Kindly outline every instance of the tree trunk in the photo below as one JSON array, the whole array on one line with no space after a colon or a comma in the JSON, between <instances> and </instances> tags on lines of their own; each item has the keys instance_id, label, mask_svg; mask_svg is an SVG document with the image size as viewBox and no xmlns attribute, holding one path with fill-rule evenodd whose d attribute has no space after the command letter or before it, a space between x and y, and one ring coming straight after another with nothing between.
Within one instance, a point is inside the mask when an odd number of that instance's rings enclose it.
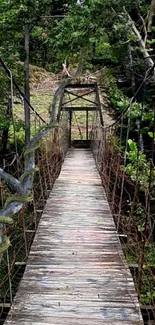
<instances>
[{"instance_id":1,"label":"tree trunk","mask_svg":"<svg viewBox=\"0 0 155 325\"><path fill-rule=\"evenodd\" d=\"M7 126L3 129L2 138L2 148L1 153L3 157L6 154L8 142L9 134L9 130L12 113L11 110L11 104L10 100L9 100L6 113L6 117L9 122Z\"/></svg>"},{"instance_id":2,"label":"tree trunk","mask_svg":"<svg viewBox=\"0 0 155 325\"><path fill-rule=\"evenodd\" d=\"M152 31L152 27L153 19L155 12L155 0L152 0L151 3L150 9L147 17L148 22L147 29L148 33L151 33Z\"/></svg>"},{"instance_id":3,"label":"tree trunk","mask_svg":"<svg viewBox=\"0 0 155 325\"><path fill-rule=\"evenodd\" d=\"M134 73L133 62L132 53L132 49L130 43L128 43L128 52L129 64L128 62L130 76L131 78L131 83L133 95L135 92L135 86L136 86Z\"/></svg>"},{"instance_id":4,"label":"tree trunk","mask_svg":"<svg viewBox=\"0 0 155 325\"><path fill-rule=\"evenodd\" d=\"M46 68L47 54L47 45L45 44L43 44L43 48L42 61L42 66L45 70Z\"/></svg>"},{"instance_id":5,"label":"tree trunk","mask_svg":"<svg viewBox=\"0 0 155 325\"><path fill-rule=\"evenodd\" d=\"M28 101L30 102L30 90L29 73L29 51L30 33L30 27L29 23L26 23L25 26L25 60L24 64L25 80L25 95ZM27 145L30 140L30 109L29 105L25 102L24 103L25 121L25 144Z\"/></svg>"}]
</instances>

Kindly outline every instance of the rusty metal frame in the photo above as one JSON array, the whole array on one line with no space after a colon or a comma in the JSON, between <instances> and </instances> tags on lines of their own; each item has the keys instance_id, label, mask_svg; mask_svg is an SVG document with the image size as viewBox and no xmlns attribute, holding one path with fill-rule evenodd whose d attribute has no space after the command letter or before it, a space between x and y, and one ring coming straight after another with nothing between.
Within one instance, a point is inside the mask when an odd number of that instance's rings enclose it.
<instances>
[{"instance_id":1,"label":"rusty metal frame","mask_svg":"<svg viewBox=\"0 0 155 325\"><path fill-rule=\"evenodd\" d=\"M78 84L67 84L64 88L61 95L59 103L58 113L57 118L58 122L59 122L62 110L73 111L84 111L88 112L89 111L94 111L98 110L99 112L100 120L102 127L103 125L103 119L101 105L99 96L98 87L97 83L88 84L90 83L83 84L80 84L76 83ZM83 106L85 105L79 106L66 106L66 105L75 101L80 98L84 100L89 103L93 104L93 106ZM76 94L71 90L74 89L92 89L86 93L85 93L82 95ZM67 93L76 97L74 98L69 100L65 102L64 103L65 94ZM85 98L85 96L90 95L88 94L95 93L95 101Z\"/></svg>"},{"instance_id":2,"label":"rusty metal frame","mask_svg":"<svg viewBox=\"0 0 155 325\"><path fill-rule=\"evenodd\" d=\"M67 90L68 89L65 89L65 93L67 93L72 95L76 97L77 98L74 98L70 100L69 100L66 102L64 102L63 106L67 104L77 100L79 98L84 100L92 104L96 104L96 100L95 102L84 97L92 93L94 93L94 90L91 91L82 95L79 95Z\"/></svg>"},{"instance_id":3,"label":"rusty metal frame","mask_svg":"<svg viewBox=\"0 0 155 325\"><path fill-rule=\"evenodd\" d=\"M97 111L99 112L100 122L103 127L103 119L101 105L99 95L98 87L97 83L90 84L86 83L88 84L67 84L63 89L60 98L58 112L57 118L58 122L60 121L61 113L63 110L68 111L69 115L69 141L71 146L71 139L72 119L72 113L75 111L85 111L86 113L86 138L88 142L88 117L89 111ZM85 106L85 104L80 105L76 106L68 106L66 105L71 104L74 102L79 99L84 99L87 104L91 104L91 106L89 105ZM88 89L88 91L81 95L74 93L74 89ZM85 98L85 96L86 96L94 93L95 97L95 101ZM72 98L66 101L65 100L65 96L66 94L71 95L76 97Z\"/></svg>"}]
</instances>

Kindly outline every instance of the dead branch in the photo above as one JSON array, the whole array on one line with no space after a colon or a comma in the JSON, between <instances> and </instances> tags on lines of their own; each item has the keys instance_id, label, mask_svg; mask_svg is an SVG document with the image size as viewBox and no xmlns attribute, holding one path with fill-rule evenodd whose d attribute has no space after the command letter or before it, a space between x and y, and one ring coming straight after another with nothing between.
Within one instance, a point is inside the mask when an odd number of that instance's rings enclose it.
<instances>
[{"instance_id":1,"label":"dead branch","mask_svg":"<svg viewBox=\"0 0 155 325\"><path fill-rule=\"evenodd\" d=\"M148 68L150 68L154 66L154 63L147 51L145 47L145 42L143 40L141 35L130 16L125 9L126 8L123 8L124 12L126 15L126 16L131 24L132 29L137 37L137 40L141 49L143 56L143 57L145 60L145 64L146 64ZM154 76L155 78L155 73Z\"/></svg>"}]
</instances>

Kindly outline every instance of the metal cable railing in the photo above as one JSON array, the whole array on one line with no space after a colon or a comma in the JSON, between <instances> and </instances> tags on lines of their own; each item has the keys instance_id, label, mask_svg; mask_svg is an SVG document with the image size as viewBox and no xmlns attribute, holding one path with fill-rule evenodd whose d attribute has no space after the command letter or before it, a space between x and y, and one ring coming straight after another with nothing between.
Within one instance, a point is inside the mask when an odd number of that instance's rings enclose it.
<instances>
[{"instance_id":1,"label":"metal cable railing","mask_svg":"<svg viewBox=\"0 0 155 325\"><path fill-rule=\"evenodd\" d=\"M23 148L19 147L19 140L16 130L16 116L14 113L15 108L14 101L19 93L25 101L25 97L14 82L11 72L3 65L4 70L8 77L4 82L8 82L8 89L6 101L11 101L12 120L10 125L11 133L11 151L5 159L1 159L0 178L0 203L1 207L0 214L0 256L1 260L0 267L0 323L3 324L17 290L19 282L22 276L33 238L35 234L39 220L47 199L54 183L60 172L61 166L68 148L68 117L66 112L62 112L59 124L55 120L51 123L47 124L37 111L28 103L32 112L31 119L31 139L27 146ZM15 93L13 84L17 88ZM10 83L11 81L11 91L9 91Z\"/></svg>"},{"instance_id":2,"label":"metal cable railing","mask_svg":"<svg viewBox=\"0 0 155 325\"><path fill-rule=\"evenodd\" d=\"M149 75L150 77L153 70L152 68L146 75L138 91L127 108L123 111L119 117L114 123L107 127L103 127L100 122L99 114L96 111L93 122L91 136L91 145L97 167L100 173L103 184L105 188L110 207L115 220L116 226L122 242L122 246L127 260L133 274L135 284L141 305L145 306L149 313L154 313L155 301L154 289L155 279L155 215L154 204L155 182L155 170L154 163L155 145L154 141L155 131L155 111L154 106L152 110L153 119L151 127L152 132L150 137L146 134L150 149L148 151L142 143L144 137L141 132L145 115L144 106L142 101L139 114L137 131L133 128L132 117L132 110L136 104L136 96L140 90L144 92L142 98L146 95L146 89L145 85Z\"/></svg>"}]
</instances>

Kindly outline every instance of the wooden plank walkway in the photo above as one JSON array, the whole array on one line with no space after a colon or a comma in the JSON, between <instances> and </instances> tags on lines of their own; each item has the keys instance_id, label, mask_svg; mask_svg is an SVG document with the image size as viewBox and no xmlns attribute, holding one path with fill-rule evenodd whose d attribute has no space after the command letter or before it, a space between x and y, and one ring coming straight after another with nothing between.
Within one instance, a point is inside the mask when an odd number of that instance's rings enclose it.
<instances>
[{"instance_id":1,"label":"wooden plank walkway","mask_svg":"<svg viewBox=\"0 0 155 325\"><path fill-rule=\"evenodd\" d=\"M47 203L38 228L30 253L26 269L13 305L5 322L6 325L66 325L130 325L143 324L139 306L132 278L124 258L114 223L100 178L96 169L91 151L82 149L75 149L70 151L66 158L60 175L54 186Z\"/></svg>"}]
</instances>

